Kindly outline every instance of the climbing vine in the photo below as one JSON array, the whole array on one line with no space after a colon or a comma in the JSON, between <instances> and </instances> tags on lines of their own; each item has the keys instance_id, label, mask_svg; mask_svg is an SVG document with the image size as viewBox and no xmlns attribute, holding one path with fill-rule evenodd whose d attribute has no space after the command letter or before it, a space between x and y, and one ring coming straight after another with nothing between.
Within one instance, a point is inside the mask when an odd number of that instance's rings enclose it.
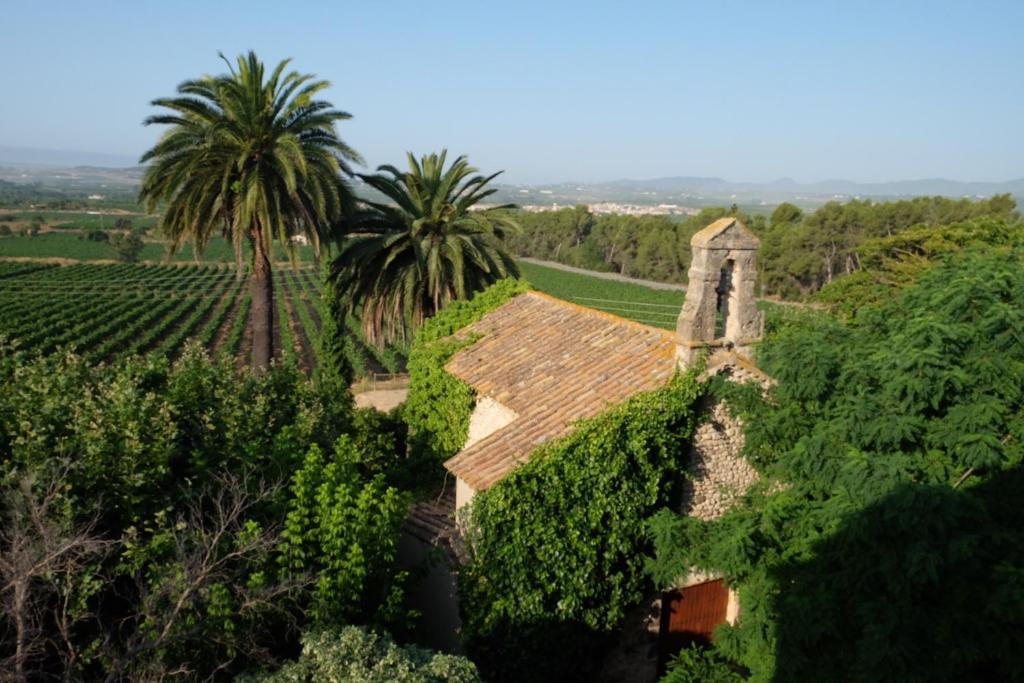
<instances>
[{"instance_id":1,"label":"climbing vine","mask_svg":"<svg viewBox=\"0 0 1024 683\"><path fill-rule=\"evenodd\" d=\"M580 422L570 435L540 447L531 458L491 489L475 496L468 520L470 559L459 575L464 627L470 650L488 680L575 680L600 663L594 652L650 587L643 568L646 546L644 523L654 510L673 501L678 493L685 456L695 423L694 404L702 388L691 374L677 376L665 387L635 397L597 417Z\"/></svg>"},{"instance_id":2,"label":"climbing vine","mask_svg":"<svg viewBox=\"0 0 1024 683\"><path fill-rule=\"evenodd\" d=\"M471 337L452 338L456 332L477 320L515 296L530 289L524 281L505 278L469 299L452 302L435 316L427 320L418 331L410 352L407 366L410 374L409 394L403 409L403 416L410 428L413 448L422 454L440 461L455 454L464 444L468 431L469 419L475 402L473 390L470 386L445 371L444 366L454 353L473 342Z\"/></svg>"}]
</instances>

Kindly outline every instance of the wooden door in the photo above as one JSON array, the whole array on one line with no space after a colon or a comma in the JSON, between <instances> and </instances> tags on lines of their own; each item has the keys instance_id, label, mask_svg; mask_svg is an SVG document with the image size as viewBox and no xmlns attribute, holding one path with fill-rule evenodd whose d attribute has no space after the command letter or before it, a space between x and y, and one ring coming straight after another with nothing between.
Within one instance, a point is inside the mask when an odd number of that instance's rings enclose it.
<instances>
[{"instance_id":1,"label":"wooden door","mask_svg":"<svg viewBox=\"0 0 1024 683\"><path fill-rule=\"evenodd\" d=\"M659 640L659 669L663 672L668 660L682 649L692 644L709 645L713 639L713 629L726 621L729 594L723 580L719 579L664 593L662 600L661 618Z\"/></svg>"}]
</instances>

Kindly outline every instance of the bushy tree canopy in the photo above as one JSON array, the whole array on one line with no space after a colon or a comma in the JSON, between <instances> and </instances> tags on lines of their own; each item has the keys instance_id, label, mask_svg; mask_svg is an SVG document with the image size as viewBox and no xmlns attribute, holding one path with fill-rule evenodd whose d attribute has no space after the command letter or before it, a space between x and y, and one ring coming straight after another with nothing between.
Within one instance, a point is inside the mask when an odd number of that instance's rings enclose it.
<instances>
[{"instance_id":1,"label":"bushy tree canopy","mask_svg":"<svg viewBox=\"0 0 1024 683\"><path fill-rule=\"evenodd\" d=\"M69 353L38 358L0 344L0 513L5 521L0 531L0 679L60 674L68 680L139 680L160 678L180 669L215 678L293 654L299 628L314 623L335 627L356 621L386 624L403 620L395 561L398 528L408 499L390 484L404 456L378 429L381 423L353 412L349 393L331 394L334 384L316 385L290 365L276 365L261 374L238 370L233 359L212 360L192 346L172 365L162 358L133 358L114 365L93 366Z\"/></svg>"},{"instance_id":2,"label":"bushy tree canopy","mask_svg":"<svg viewBox=\"0 0 1024 683\"><path fill-rule=\"evenodd\" d=\"M721 573L739 589L743 610L738 626L720 628L716 650L752 671L754 680L946 681L1020 677L1021 655L1009 642L1024 626L1019 608L1024 555L1019 515L1008 501L1019 495L1024 443L1024 267L1020 250L970 250L950 255L882 302L866 306L847 322L822 312L801 312L775 326L758 354L759 365L779 382L763 398L760 389L719 388L745 420L748 457L766 477L738 508L711 524L662 512L650 524L659 551L651 569L663 585L695 566Z\"/></svg>"}]
</instances>

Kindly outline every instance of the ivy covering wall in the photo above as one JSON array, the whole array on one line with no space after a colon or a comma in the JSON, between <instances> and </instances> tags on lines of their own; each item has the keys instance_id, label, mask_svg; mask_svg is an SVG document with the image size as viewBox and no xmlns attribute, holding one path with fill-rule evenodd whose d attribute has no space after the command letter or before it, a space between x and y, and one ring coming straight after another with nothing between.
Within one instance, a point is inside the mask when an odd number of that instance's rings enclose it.
<instances>
[{"instance_id":1,"label":"ivy covering wall","mask_svg":"<svg viewBox=\"0 0 1024 683\"><path fill-rule=\"evenodd\" d=\"M441 462L461 450L467 438L469 421L475 402L473 388L444 370L444 366L454 353L472 343L473 338L468 336L456 339L450 337L517 295L529 291L528 283L514 279L506 279L495 283L469 300L454 301L433 317L428 319L418 331L410 352L407 366L410 376L409 394L403 408L403 417L410 428L412 447L421 455Z\"/></svg>"},{"instance_id":2,"label":"ivy covering wall","mask_svg":"<svg viewBox=\"0 0 1024 683\"><path fill-rule=\"evenodd\" d=\"M653 587L644 571L645 521L657 508L675 501L682 483L684 462L695 424L694 404L702 388L692 375L678 375L662 389L639 395L593 419L581 421L570 435L540 447L531 458L498 484L473 498L468 525L470 560L460 573L460 595L464 632L469 651L488 680L588 680L600 663L601 649L629 611Z\"/></svg>"}]
</instances>

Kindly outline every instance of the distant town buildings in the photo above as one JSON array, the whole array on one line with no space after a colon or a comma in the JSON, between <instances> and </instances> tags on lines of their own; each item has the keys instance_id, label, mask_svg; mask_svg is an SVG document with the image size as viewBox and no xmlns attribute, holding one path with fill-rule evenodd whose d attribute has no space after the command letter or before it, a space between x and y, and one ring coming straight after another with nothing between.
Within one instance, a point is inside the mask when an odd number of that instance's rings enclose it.
<instances>
[{"instance_id":1,"label":"distant town buildings","mask_svg":"<svg viewBox=\"0 0 1024 683\"><path fill-rule=\"evenodd\" d=\"M616 214L621 215L696 215L700 209L673 204L642 205L614 202L600 202L587 205L591 212L598 215ZM555 211L566 208L572 208L573 204L561 205L557 203L547 205L523 205L519 208L525 211L534 213L538 212Z\"/></svg>"}]
</instances>

